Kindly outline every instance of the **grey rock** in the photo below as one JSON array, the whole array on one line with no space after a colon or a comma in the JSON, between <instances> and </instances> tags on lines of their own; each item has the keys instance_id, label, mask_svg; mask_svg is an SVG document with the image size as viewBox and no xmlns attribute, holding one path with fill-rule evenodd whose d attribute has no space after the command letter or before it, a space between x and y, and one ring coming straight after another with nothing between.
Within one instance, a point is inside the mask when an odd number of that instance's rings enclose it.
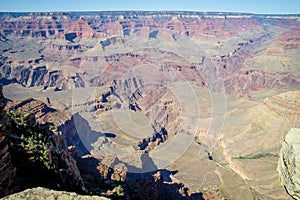
<instances>
[{"instance_id":1,"label":"grey rock","mask_svg":"<svg viewBox=\"0 0 300 200\"><path fill-rule=\"evenodd\" d=\"M70 192L62 191L57 191L39 187L36 188L28 189L18 193L13 194L9 196L2 198L2 200L33 200L38 199L57 200L109 200L109 198L98 196L85 196Z\"/></svg>"},{"instance_id":2,"label":"grey rock","mask_svg":"<svg viewBox=\"0 0 300 200\"><path fill-rule=\"evenodd\" d=\"M280 153L280 156L277 169L282 182L288 193L295 199L300 199L300 129L296 128L292 128L287 134L284 139Z\"/></svg>"}]
</instances>

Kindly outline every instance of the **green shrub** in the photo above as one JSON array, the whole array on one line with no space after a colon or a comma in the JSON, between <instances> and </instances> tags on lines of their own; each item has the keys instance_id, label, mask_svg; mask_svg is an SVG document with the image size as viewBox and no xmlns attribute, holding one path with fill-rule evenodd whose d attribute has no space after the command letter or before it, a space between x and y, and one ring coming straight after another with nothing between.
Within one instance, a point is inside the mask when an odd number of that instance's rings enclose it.
<instances>
[{"instance_id":1,"label":"green shrub","mask_svg":"<svg viewBox=\"0 0 300 200\"><path fill-rule=\"evenodd\" d=\"M116 191L118 196L122 196L123 194L123 187L120 185L119 184L116 188Z\"/></svg>"}]
</instances>

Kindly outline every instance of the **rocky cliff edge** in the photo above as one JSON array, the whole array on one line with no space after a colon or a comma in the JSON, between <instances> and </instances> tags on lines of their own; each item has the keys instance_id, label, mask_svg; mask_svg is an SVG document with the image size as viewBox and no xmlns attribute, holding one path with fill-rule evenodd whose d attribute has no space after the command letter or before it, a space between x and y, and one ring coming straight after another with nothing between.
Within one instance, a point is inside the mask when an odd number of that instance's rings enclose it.
<instances>
[{"instance_id":1,"label":"rocky cliff edge","mask_svg":"<svg viewBox=\"0 0 300 200\"><path fill-rule=\"evenodd\" d=\"M300 129L298 128L292 128L287 134L283 142L278 165L278 169L281 180L287 191L294 199L300 199Z\"/></svg>"}]
</instances>

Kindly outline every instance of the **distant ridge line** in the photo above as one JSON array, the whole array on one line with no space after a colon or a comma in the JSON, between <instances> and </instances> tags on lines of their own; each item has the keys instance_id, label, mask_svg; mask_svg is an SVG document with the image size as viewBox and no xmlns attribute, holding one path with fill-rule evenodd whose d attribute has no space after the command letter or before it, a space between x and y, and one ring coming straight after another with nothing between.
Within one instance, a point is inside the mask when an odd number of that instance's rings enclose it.
<instances>
[{"instance_id":1,"label":"distant ridge line","mask_svg":"<svg viewBox=\"0 0 300 200\"><path fill-rule=\"evenodd\" d=\"M17 12L19 11L13 12L0 12L0 15L16 15L21 16L28 15L33 14L31 15L56 14L66 14L64 15L73 14L93 14L114 15L129 15L127 14L136 15L152 15L157 14L178 15L195 15L214 16L225 16L223 15L230 16L242 15L249 16L274 16L272 17L280 16L289 17L287 16L296 17L300 17L300 13L298 14L263 14L250 13L236 12L215 12L211 11L207 12L203 11L174 11L170 10L166 11L147 11L139 10L133 11L126 10L122 11L58 11L36 12Z\"/></svg>"}]
</instances>

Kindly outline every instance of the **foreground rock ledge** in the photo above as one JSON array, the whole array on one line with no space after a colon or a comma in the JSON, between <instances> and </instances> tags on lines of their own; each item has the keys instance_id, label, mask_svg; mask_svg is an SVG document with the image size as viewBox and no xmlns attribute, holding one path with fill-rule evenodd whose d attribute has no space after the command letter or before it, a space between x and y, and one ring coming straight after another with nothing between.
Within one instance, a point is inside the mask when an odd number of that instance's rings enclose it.
<instances>
[{"instance_id":1,"label":"foreground rock ledge","mask_svg":"<svg viewBox=\"0 0 300 200\"><path fill-rule=\"evenodd\" d=\"M282 148L280 152L280 156L278 164L278 169L281 180L286 189L291 196L295 199L300 199L300 129L296 128L292 128L287 134L284 141L283 140Z\"/></svg>"},{"instance_id":2,"label":"foreground rock ledge","mask_svg":"<svg viewBox=\"0 0 300 200\"><path fill-rule=\"evenodd\" d=\"M74 193L62 191L57 191L44 188L40 187L36 187L38 188L29 189L3 198L3 200L27 200L42 199L53 200L57 199L70 200L75 200L73 199L80 200L109 200L109 198L96 196L85 196Z\"/></svg>"}]
</instances>

